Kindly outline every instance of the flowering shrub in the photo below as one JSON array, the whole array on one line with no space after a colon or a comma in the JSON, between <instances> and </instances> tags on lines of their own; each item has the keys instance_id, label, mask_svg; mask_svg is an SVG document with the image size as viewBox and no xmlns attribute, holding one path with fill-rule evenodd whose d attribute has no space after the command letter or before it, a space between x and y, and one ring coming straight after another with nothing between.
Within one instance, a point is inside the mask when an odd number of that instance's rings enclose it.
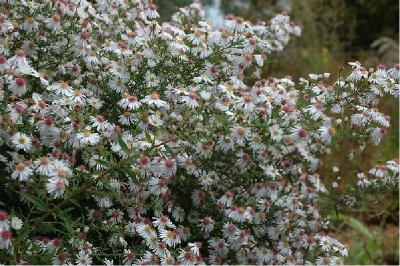
<instances>
[{"instance_id":1,"label":"flowering shrub","mask_svg":"<svg viewBox=\"0 0 400 266\"><path fill-rule=\"evenodd\" d=\"M340 71L339 81L327 86L329 74L312 74L296 84L288 78L261 79L261 68L269 53L281 51L288 42L291 35L299 35L301 30L283 14L266 23L254 25L240 18L227 17L224 29L214 29L204 21L204 10L196 3L179 10L168 23L158 23L156 5L144 0L105 0L92 4L85 0L21 1L1 0L0 27L0 185L0 263L63 264L120 263L125 264L267 264L340 263L347 252L346 247L325 231L326 219L318 213L318 198L326 191L317 172L321 155L327 153L335 142L350 141L362 148L370 142L378 144L389 125L390 118L379 112L378 104L383 95L398 95L399 65L387 71L383 65L368 71L358 63L351 63L352 71L346 78ZM398 185L399 163L394 160L357 176L359 186Z\"/></svg>"}]
</instances>

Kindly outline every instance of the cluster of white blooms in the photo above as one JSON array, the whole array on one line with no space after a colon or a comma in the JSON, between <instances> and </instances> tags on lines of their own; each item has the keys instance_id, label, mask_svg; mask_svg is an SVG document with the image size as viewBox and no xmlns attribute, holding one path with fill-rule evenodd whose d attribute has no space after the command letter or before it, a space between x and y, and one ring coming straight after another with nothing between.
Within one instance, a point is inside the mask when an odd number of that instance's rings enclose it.
<instances>
[{"instance_id":1,"label":"cluster of white blooms","mask_svg":"<svg viewBox=\"0 0 400 266\"><path fill-rule=\"evenodd\" d=\"M352 73L327 86L329 74L313 74L297 83L287 78L261 79L261 69L269 53L281 51L288 42L291 35L299 35L301 30L284 13L267 22L254 25L239 17L228 16L224 27L216 30L204 21L204 11L198 3L180 9L168 23L159 23L156 5L146 0L54 0L50 1L0 0L0 204L0 254L0 263L63 264L175 264L338 264L347 253L345 246L329 235L318 209L318 199L326 190L317 173L321 155L330 151L331 144L344 140L353 142L354 147L363 147L369 143L378 144L389 126L390 118L379 112L378 103L384 95L398 95L399 65L387 71L383 66L368 71L358 63L351 63ZM398 161L391 161L370 171L371 175L390 183L397 182L399 171ZM6 211L24 219L24 226L20 233L10 234ZM360 182L370 185L374 182L359 175Z\"/></svg>"},{"instance_id":2,"label":"cluster of white blooms","mask_svg":"<svg viewBox=\"0 0 400 266\"><path fill-rule=\"evenodd\" d=\"M20 230L21 229L23 224L22 220L17 217L13 216L10 220L7 212L0 210L0 249L9 249L12 245L11 238L12 240L12 229L16 230Z\"/></svg>"},{"instance_id":3,"label":"cluster of white blooms","mask_svg":"<svg viewBox=\"0 0 400 266\"><path fill-rule=\"evenodd\" d=\"M358 173L357 176L358 179L357 184L360 188L371 188L391 187L396 188L399 184L399 162L396 160L391 160L382 165L382 163L378 164L373 168L369 170L368 174L361 172Z\"/></svg>"}]
</instances>

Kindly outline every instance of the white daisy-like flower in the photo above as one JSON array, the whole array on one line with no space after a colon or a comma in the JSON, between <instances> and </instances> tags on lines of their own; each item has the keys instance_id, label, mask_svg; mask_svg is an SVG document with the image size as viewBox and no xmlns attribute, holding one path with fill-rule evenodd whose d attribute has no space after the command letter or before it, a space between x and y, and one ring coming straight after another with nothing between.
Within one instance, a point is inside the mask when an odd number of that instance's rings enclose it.
<instances>
[{"instance_id":1,"label":"white daisy-like flower","mask_svg":"<svg viewBox=\"0 0 400 266\"><path fill-rule=\"evenodd\" d=\"M46 88L50 91L52 91L59 95L61 95L67 97L72 97L74 93L74 91L72 87L70 87L68 83L64 81L60 81L62 82L51 85L48 87Z\"/></svg>"},{"instance_id":2,"label":"white daisy-like flower","mask_svg":"<svg viewBox=\"0 0 400 266\"><path fill-rule=\"evenodd\" d=\"M157 115L154 114L152 115L148 118L149 124L155 127L159 127L159 126L163 125L163 120Z\"/></svg>"},{"instance_id":3,"label":"white daisy-like flower","mask_svg":"<svg viewBox=\"0 0 400 266\"><path fill-rule=\"evenodd\" d=\"M188 243L188 247L189 247L191 252L197 256L200 256L200 248L202 247L202 243L200 242L196 242L194 243Z\"/></svg>"},{"instance_id":4,"label":"white daisy-like flower","mask_svg":"<svg viewBox=\"0 0 400 266\"><path fill-rule=\"evenodd\" d=\"M282 140L283 131L282 130L279 126L280 125L273 125L269 130L271 137L272 140L278 142Z\"/></svg>"},{"instance_id":5,"label":"white daisy-like flower","mask_svg":"<svg viewBox=\"0 0 400 266\"><path fill-rule=\"evenodd\" d=\"M95 116L97 117L90 117L90 120L92 124L92 126L96 127L98 131L105 131L109 128L111 124L106 120L105 120L104 116L100 115Z\"/></svg>"},{"instance_id":6,"label":"white daisy-like flower","mask_svg":"<svg viewBox=\"0 0 400 266\"><path fill-rule=\"evenodd\" d=\"M8 59L6 65L11 68L16 68L20 73L29 75L38 76L38 73L29 65L25 52L21 49L20 49L16 51L15 55Z\"/></svg>"},{"instance_id":7,"label":"white daisy-like flower","mask_svg":"<svg viewBox=\"0 0 400 266\"><path fill-rule=\"evenodd\" d=\"M146 85L149 87L157 87L160 83L160 79L154 74L150 72L146 72L145 77Z\"/></svg>"},{"instance_id":8,"label":"white daisy-like flower","mask_svg":"<svg viewBox=\"0 0 400 266\"><path fill-rule=\"evenodd\" d=\"M178 244L180 244L181 240L179 235L177 231L175 230L169 231L171 230L165 230L161 229L160 232L160 237L164 243L171 247L175 247Z\"/></svg>"},{"instance_id":9,"label":"white daisy-like flower","mask_svg":"<svg viewBox=\"0 0 400 266\"><path fill-rule=\"evenodd\" d=\"M201 229L203 231L207 234L211 232L214 228L214 221L213 219L209 217L205 217L205 218L199 220Z\"/></svg>"},{"instance_id":10,"label":"white daisy-like flower","mask_svg":"<svg viewBox=\"0 0 400 266\"><path fill-rule=\"evenodd\" d=\"M142 104L138 101L136 96L127 94L128 93L124 93L123 96L123 98L117 104L123 108L124 108L128 109L132 111L137 110L141 105Z\"/></svg>"},{"instance_id":11,"label":"white daisy-like flower","mask_svg":"<svg viewBox=\"0 0 400 266\"><path fill-rule=\"evenodd\" d=\"M185 212L183 208L182 210L182 208L178 206L179 207L175 207L172 211L172 216L175 221L180 222L184 221L185 217Z\"/></svg>"},{"instance_id":12,"label":"white daisy-like flower","mask_svg":"<svg viewBox=\"0 0 400 266\"><path fill-rule=\"evenodd\" d=\"M154 219L153 224L156 228L161 229L165 229L165 227L166 227L170 228L175 229L176 227L167 216L163 215L160 215L162 216L152 218Z\"/></svg>"},{"instance_id":13,"label":"white daisy-like flower","mask_svg":"<svg viewBox=\"0 0 400 266\"><path fill-rule=\"evenodd\" d=\"M77 256L76 263L79 265L90 265L92 262L92 258L90 258L89 253L88 255L85 251L81 250L78 254Z\"/></svg>"},{"instance_id":14,"label":"white daisy-like flower","mask_svg":"<svg viewBox=\"0 0 400 266\"><path fill-rule=\"evenodd\" d=\"M150 4L148 9L146 13L146 16L150 19L155 19L159 17L160 16L158 12L157 11L157 6L154 4Z\"/></svg>"},{"instance_id":15,"label":"white daisy-like flower","mask_svg":"<svg viewBox=\"0 0 400 266\"><path fill-rule=\"evenodd\" d=\"M253 113L256 107L254 103L254 99L253 96L249 95L245 95L243 96L237 100L238 107L239 105L247 115Z\"/></svg>"},{"instance_id":16,"label":"white daisy-like flower","mask_svg":"<svg viewBox=\"0 0 400 266\"><path fill-rule=\"evenodd\" d=\"M182 249L181 252L178 257L179 262L183 265L195 265L196 261L197 261L196 256L192 251L186 251Z\"/></svg>"},{"instance_id":17,"label":"white daisy-like flower","mask_svg":"<svg viewBox=\"0 0 400 266\"><path fill-rule=\"evenodd\" d=\"M281 254L287 256L285 255L290 255L291 253L290 244L287 242L280 241L277 248L278 248L278 249Z\"/></svg>"},{"instance_id":18,"label":"white daisy-like flower","mask_svg":"<svg viewBox=\"0 0 400 266\"><path fill-rule=\"evenodd\" d=\"M13 135L12 139L11 139L13 144L16 146L17 150L21 150L28 151L30 150L32 146L32 142L30 137L23 133L17 132L17 133Z\"/></svg>"},{"instance_id":19,"label":"white daisy-like flower","mask_svg":"<svg viewBox=\"0 0 400 266\"><path fill-rule=\"evenodd\" d=\"M22 220L17 217L12 217L11 220L11 224L10 222L11 228L13 228L15 230L19 230L21 229L23 224Z\"/></svg>"},{"instance_id":20,"label":"white daisy-like flower","mask_svg":"<svg viewBox=\"0 0 400 266\"><path fill-rule=\"evenodd\" d=\"M142 102L147 104L147 105L156 107L161 108L163 108L167 106L168 104L164 101L160 99L160 95L158 92L154 91L149 95L147 95L143 100L142 98Z\"/></svg>"},{"instance_id":21,"label":"white daisy-like flower","mask_svg":"<svg viewBox=\"0 0 400 266\"><path fill-rule=\"evenodd\" d=\"M330 126L323 126L319 129L321 136L321 140L324 142L330 143L332 138L332 137L336 132L335 128L334 128Z\"/></svg>"},{"instance_id":22,"label":"white daisy-like flower","mask_svg":"<svg viewBox=\"0 0 400 266\"><path fill-rule=\"evenodd\" d=\"M54 15L54 16L45 20L46 24L47 27L54 31L59 31L61 28L61 17L57 14Z\"/></svg>"},{"instance_id":23,"label":"white daisy-like flower","mask_svg":"<svg viewBox=\"0 0 400 266\"><path fill-rule=\"evenodd\" d=\"M50 178L46 184L46 191L50 194L54 195L55 199L56 198L62 197L65 192L66 187L68 184L68 183L67 179L61 178Z\"/></svg>"},{"instance_id":24,"label":"white daisy-like flower","mask_svg":"<svg viewBox=\"0 0 400 266\"><path fill-rule=\"evenodd\" d=\"M0 232L0 249L8 249L12 247L12 243L11 240L12 234L10 230L8 229L1 229Z\"/></svg>"},{"instance_id":25,"label":"white daisy-like flower","mask_svg":"<svg viewBox=\"0 0 400 266\"><path fill-rule=\"evenodd\" d=\"M9 84L8 89L15 95L19 97L24 96L28 89L28 87L25 80L21 78L16 78Z\"/></svg>"},{"instance_id":26,"label":"white daisy-like flower","mask_svg":"<svg viewBox=\"0 0 400 266\"><path fill-rule=\"evenodd\" d=\"M6 211L0 210L0 230L3 229L8 229L9 227L8 215Z\"/></svg>"},{"instance_id":27,"label":"white daisy-like flower","mask_svg":"<svg viewBox=\"0 0 400 266\"><path fill-rule=\"evenodd\" d=\"M185 103L185 105L192 109L194 109L199 106L199 103L197 101L197 93L194 91L189 91L191 92L184 93L186 94L180 97L182 98L180 98L183 103Z\"/></svg>"},{"instance_id":28,"label":"white daisy-like flower","mask_svg":"<svg viewBox=\"0 0 400 266\"><path fill-rule=\"evenodd\" d=\"M25 181L27 180L29 176L33 174L33 171L31 167L27 163L21 162L15 165L15 169L11 176L13 180L14 179L18 179L21 181Z\"/></svg>"},{"instance_id":29,"label":"white daisy-like flower","mask_svg":"<svg viewBox=\"0 0 400 266\"><path fill-rule=\"evenodd\" d=\"M99 143L100 141L100 137L98 133L92 133L90 129L91 128L87 128L82 132L78 133L76 137L80 142L80 143L84 145L84 144L95 145Z\"/></svg>"}]
</instances>

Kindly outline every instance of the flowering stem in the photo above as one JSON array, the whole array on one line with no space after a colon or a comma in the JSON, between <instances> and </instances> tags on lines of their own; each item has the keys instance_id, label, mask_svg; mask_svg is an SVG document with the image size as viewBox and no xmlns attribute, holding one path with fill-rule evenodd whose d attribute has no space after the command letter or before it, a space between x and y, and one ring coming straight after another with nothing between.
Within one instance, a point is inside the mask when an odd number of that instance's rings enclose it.
<instances>
[{"instance_id":1,"label":"flowering stem","mask_svg":"<svg viewBox=\"0 0 400 266\"><path fill-rule=\"evenodd\" d=\"M46 212L34 223L32 227L36 229L39 224L43 222L46 218L56 211L61 208L65 205L71 200L75 198L77 196L82 193L87 189L94 184L94 181L99 180L103 178L108 174L110 169L103 171L96 179L96 180L92 179L92 180L76 190L61 202ZM123 163L125 163L131 159L129 157L125 159L122 159L115 167L115 169L119 168Z\"/></svg>"}]
</instances>

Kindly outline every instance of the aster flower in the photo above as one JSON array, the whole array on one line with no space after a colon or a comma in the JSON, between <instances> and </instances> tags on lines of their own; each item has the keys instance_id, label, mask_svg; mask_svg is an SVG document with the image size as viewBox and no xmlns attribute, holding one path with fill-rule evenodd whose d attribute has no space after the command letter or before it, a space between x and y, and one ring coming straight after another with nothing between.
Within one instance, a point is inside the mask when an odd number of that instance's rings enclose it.
<instances>
[{"instance_id":1,"label":"aster flower","mask_svg":"<svg viewBox=\"0 0 400 266\"><path fill-rule=\"evenodd\" d=\"M172 216L174 220L178 222L182 222L185 218L185 212L182 208L178 206L179 207L175 207L172 211Z\"/></svg>"},{"instance_id":2,"label":"aster flower","mask_svg":"<svg viewBox=\"0 0 400 266\"><path fill-rule=\"evenodd\" d=\"M108 216L110 216L110 220L113 224L117 223L121 223L124 213L121 210L117 209L109 209L107 213Z\"/></svg>"},{"instance_id":3,"label":"aster flower","mask_svg":"<svg viewBox=\"0 0 400 266\"><path fill-rule=\"evenodd\" d=\"M61 17L57 14L56 14L50 18L47 18L45 21L47 27L54 31L59 31L61 28Z\"/></svg>"},{"instance_id":4,"label":"aster flower","mask_svg":"<svg viewBox=\"0 0 400 266\"><path fill-rule=\"evenodd\" d=\"M150 72L146 72L145 77L144 76L147 86L150 87L157 87L160 83L160 79L154 74Z\"/></svg>"},{"instance_id":5,"label":"aster flower","mask_svg":"<svg viewBox=\"0 0 400 266\"><path fill-rule=\"evenodd\" d=\"M23 224L22 220L17 217L14 217L14 215L11 219L10 225L12 229L16 230L20 230L21 229Z\"/></svg>"},{"instance_id":6,"label":"aster flower","mask_svg":"<svg viewBox=\"0 0 400 266\"><path fill-rule=\"evenodd\" d=\"M162 216L152 218L154 219L153 224L156 228L161 229L165 229L165 227L166 227L170 228L175 229L176 227L170 220L167 216L162 215Z\"/></svg>"},{"instance_id":7,"label":"aster flower","mask_svg":"<svg viewBox=\"0 0 400 266\"><path fill-rule=\"evenodd\" d=\"M165 244L170 247L174 247L182 242L176 230L172 230L174 231L160 229L160 237Z\"/></svg>"},{"instance_id":8,"label":"aster flower","mask_svg":"<svg viewBox=\"0 0 400 266\"><path fill-rule=\"evenodd\" d=\"M77 255L76 260L77 265L90 265L92 262L92 258L90 258L89 254L85 253L82 249Z\"/></svg>"},{"instance_id":9,"label":"aster flower","mask_svg":"<svg viewBox=\"0 0 400 266\"><path fill-rule=\"evenodd\" d=\"M23 133L18 132L12 136L12 143L16 146L17 150L21 150L28 151L32 148L32 142L30 137Z\"/></svg>"},{"instance_id":10,"label":"aster flower","mask_svg":"<svg viewBox=\"0 0 400 266\"><path fill-rule=\"evenodd\" d=\"M160 95L158 92L154 91L151 94L146 96L142 101L142 102L147 104L148 106L152 107L163 108L167 106L167 103L164 101L160 99Z\"/></svg>"},{"instance_id":11,"label":"aster flower","mask_svg":"<svg viewBox=\"0 0 400 266\"><path fill-rule=\"evenodd\" d=\"M6 211L0 210L0 230L4 229L8 229L9 227L8 215Z\"/></svg>"},{"instance_id":12,"label":"aster flower","mask_svg":"<svg viewBox=\"0 0 400 266\"><path fill-rule=\"evenodd\" d=\"M187 93L184 94L186 95L181 96L180 100L187 106L192 109L198 108L199 104L197 101L197 93L194 91L190 91Z\"/></svg>"},{"instance_id":13,"label":"aster flower","mask_svg":"<svg viewBox=\"0 0 400 266\"><path fill-rule=\"evenodd\" d=\"M24 96L28 90L28 87L26 81L22 78L17 78L13 80L12 80L9 85L8 88L13 94L19 97Z\"/></svg>"},{"instance_id":14,"label":"aster flower","mask_svg":"<svg viewBox=\"0 0 400 266\"><path fill-rule=\"evenodd\" d=\"M214 220L209 217L202 218L204 219L199 220L201 229L202 230L207 234L209 233L213 230L214 226Z\"/></svg>"},{"instance_id":15,"label":"aster flower","mask_svg":"<svg viewBox=\"0 0 400 266\"><path fill-rule=\"evenodd\" d=\"M187 265L194 265L196 261L196 257L191 251L187 251L181 250L181 251L178 257L178 261L182 264Z\"/></svg>"},{"instance_id":16,"label":"aster flower","mask_svg":"<svg viewBox=\"0 0 400 266\"><path fill-rule=\"evenodd\" d=\"M105 131L110 125L110 124L102 115L98 115L95 117L90 117L90 119L93 127L94 126L99 131Z\"/></svg>"},{"instance_id":17,"label":"aster flower","mask_svg":"<svg viewBox=\"0 0 400 266\"><path fill-rule=\"evenodd\" d=\"M151 115L148 119L149 124L155 127L158 127L164 124L163 120L157 115L153 114L154 115Z\"/></svg>"},{"instance_id":18,"label":"aster flower","mask_svg":"<svg viewBox=\"0 0 400 266\"><path fill-rule=\"evenodd\" d=\"M150 4L146 13L146 16L150 19L154 19L159 17L159 15L157 11L157 6L154 4Z\"/></svg>"},{"instance_id":19,"label":"aster flower","mask_svg":"<svg viewBox=\"0 0 400 266\"><path fill-rule=\"evenodd\" d=\"M92 133L89 127L82 132L78 133L76 136L80 143L84 145L86 144L93 145L91 146L98 144L100 141L100 137L98 133Z\"/></svg>"},{"instance_id":20,"label":"aster flower","mask_svg":"<svg viewBox=\"0 0 400 266\"><path fill-rule=\"evenodd\" d=\"M66 253L62 252L55 254L53 258L52 257L52 261L53 265L64 265L68 264L69 260L68 262L68 255Z\"/></svg>"},{"instance_id":21,"label":"aster flower","mask_svg":"<svg viewBox=\"0 0 400 266\"><path fill-rule=\"evenodd\" d=\"M0 229L0 249L10 249L12 247L12 243L11 240L12 234L10 230L8 229L2 228L4 229Z\"/></svg>"},{"instance_id":22,"label":"aster flower","mask_svg":"<svg viewBox=\"0 0 400 266\"><path fill-rule=\"evenodd\" d=\"M131 265L135 259L135 257L134 253L129 250L130 249L125 249L124 252L124 257L123 264L126 265Z\"/></svg>"},{"instance_id":23,"label":"aster flower","mask_svg":"<svg viewBox=\"0 0 400 266\"><path fill-rule=\"evenodd\" d=\"M290 264L341 263L348 250L327 233L325 218L319 210L320 197L327 191L317 171L323 157L331 152L333 136L348 138L341 130L351 126L351 139L355 147L348 157L353 157L357 146L363 149L370 140L377 145L390 126L390 119L379 111L381 99L387 95L398 96L398 66L388 70L382 66L368 70L357 62L351 64L353 69L348 77L328 85L329 73L311 74L295 83L291 78L262 77L261 67L265 65L266 55L282 50L292 36L298 35L302 29L292 23L286 14L278 15L269 21L254 24L239 17L227 16L226 25L216 29L205 21L205 11L198 2L177 10L169 22L157 22L158 12L152 1L83 1L7 1L7 10L0 14L0 101L3 107L1 120L0 159L6 178L1 185L12 188L3 197L5 211L0 211L0 248L12 251L12 230L21 230L20 212L44 201L50 209L34 208L22 226L27 230L33 226L46 229L46 238L39 234L42 230L33 230L26 238L26 245L18 245L19 263L30 263L26 259L40 256L44 263L65 264L90 264L95 260L111 265L119 257L118 263L135 264ZM358 174L355 178L360 188L393 188L398 185L399 161L394 160L376 165L368 174ZM80 206L82 211L70 211L66 220L57 209L67 200L72 204L66 209ZM68 234L61 234L55 226L45 224L53 219L65 221ZM354 207L355 196L346 196L343 202ZM137 258L128 247L132 239L139 254ZM82 225L82 212L88 222ZM110 256L101 257L106 250Z\"/></svg>"},{"instance_id":24,"label":"aster flower","mask_svg":"<svg viewBox=\"0 0 400 266\"><path fill-rule=\"evenodd\" d=\"M67 188L68 183L67 179L54 177L47 180L49 181L46 183L46 187L47 193L52 194L55 198L59 198L62 197L65 192L66 186Z\"/></svg>"},{"instance_id":25,"label":"aster flower","mask_svg":"<svg viewBox=\"0 0 400 266\"><path fill-rule=\"evenodd\" d=\"M141 104L134 95L130 95L124 92L123 97L118 103L118 105L122 107L122 108L126 108L133 111L138 109L141 105Z\"/></svg>"},{"instance_id":26,"label":"aster flower","mask_svg":"<svg viewBox=\"0 0 400 266\"><path fill-rule=\"evenodd\" d=\"M64 96L69 97L73 96L74 92L74 90L70 87L68 83L64 81L60 81L62 82L51 85L48 87L47 88L48 90L60 95Z\"/></svg>"},{"instance_id":27,"label":"aster flower","mask_svg":"<svg viewBox=\"0 0 400 266\"><path fill-rule=\"evenodd\" d=\"M22 49L20 49L16 51L15 55L9 58L6 63L7 65L8 66L12 68L16 68L20 73L30 75L37 75L37 72L30 66L25 53Z\"/></svg>"},{"instance_id":28,"label":"aster flower","mask_svg":"<svg viewBox=\"0 0 400 266\"><path fill-rule=\"evenodd\" d=\"M29 163L27 162L21 162L15 165L15 169L11 176L13 180L14 179L17 179L21 181L25 181L28 180L29 176L33 175L33 171Z\"/></svg>"}]
</instances>

